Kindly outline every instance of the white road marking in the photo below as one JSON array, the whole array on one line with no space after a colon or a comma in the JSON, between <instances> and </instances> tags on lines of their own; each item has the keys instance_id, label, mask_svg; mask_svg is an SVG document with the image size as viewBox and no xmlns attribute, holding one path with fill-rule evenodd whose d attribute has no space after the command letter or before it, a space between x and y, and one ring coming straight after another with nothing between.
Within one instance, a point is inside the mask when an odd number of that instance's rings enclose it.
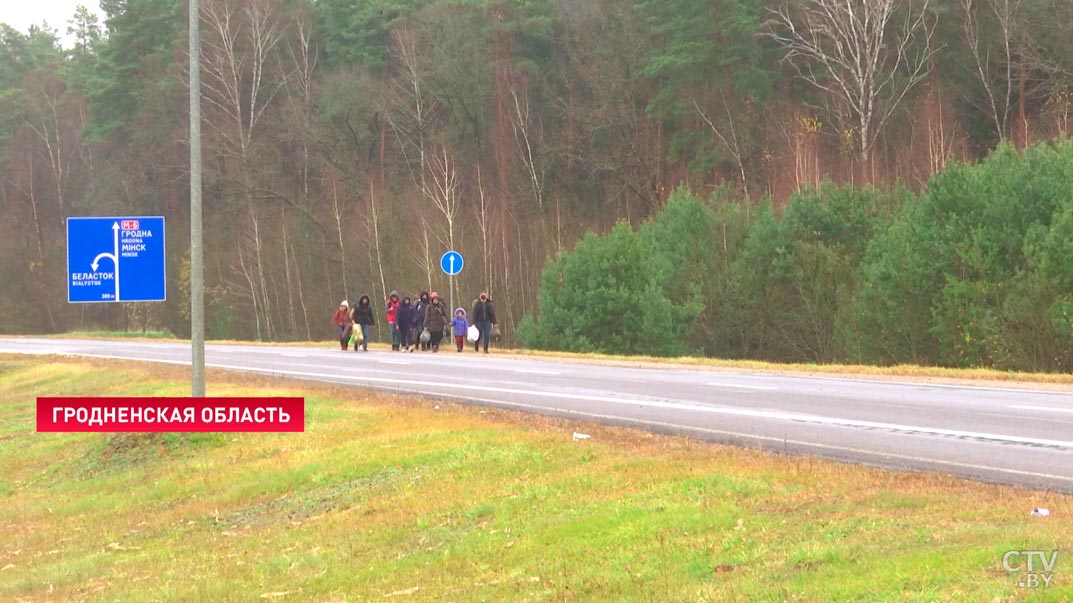
<instances>
[{"instance_id":1,"label":"white road marking","mask_svg":"<svg viewBox=\"0 0 1073 603\"><path fill-rule=\"evenodd\" d=\"M784 412L720 407L697 404L553 392L476 385L374 377L367 376L270 369L213 363L206 363L206 367L272 375L364 382L389 386L415 386L524 395L539 397L602 402L614 404L673 409L686 411L770 419L777 419L827 425L890 430L1034 445L1073 448L1073 441L1067 441L909 425L846 419ZM97 358L155 362L167 364L189 365L191 361L155 360L108 355L92 355ZM80 355L75 352L58 355Z\"/></svg>"},{"instance_id":2,"label":"white road marking","mask_svg":"<svg viewBox=\"0 0 1073 603\"><path fill-rule=\"evenodd\" d=\"M706 384L712 387L733 388L738 388L758 390L777 390L777 387L767 386L748 385L725 383L715 383L714 382Z\"/></svg>"},{"instance_id":3,"label":"white road marking","mask_svg":"<svg viewBox=\"0 0 1073 603\"><path fill-rule=\"evenodd\" d=\"M840 446L746 433L714 429L681 424L662 422L566 409L556 408L554 412L593 419L602 419L635 424L642 426L653 426L715 435L728 436L774 442L780 445L788 444L882 457L888 459L927 463L960 468L1002 473L1068 482L1073 483L1073 477L988 466L869 450L852 447ZM414 390L420 394L474 401L536 411L549 411L547 407L529 404L428 391Z\"/></svg>"},{"instance_id":4,"label":"white road marking","mask_svg":"<svg viewBox=\"0 0 1073 603\"><path fill-rule=\"evenodd\" d=\"M383 364L406 365L411 365L412 363L411 361L393 360L378 360L378 362Z\"/></svg>"},{"instance_id":5,"label":"white road marking","mask_svg":"<svg viewBox=\"0 0 1073 603\"><path fill-rule=\"evenodd\" d=\"M1068 413L1073 413L1073 408L1064 408L1044 407L1038 406L1018 405L1009 406L1011 409L1032 410L1049 412Z\"/></svg>"},{"instance_id":6,"label":"white road marking","mask_svg":"<svg viewBox=\"0 0 1073 603\"><path fill-rule=\"evenodd\" d=\"M415 386L523 395L538 397L601 402L642 407L652 407L706 413L803 422L815 424L888 430L977 439L1023 444L1048 446L1073 449L1073 441L1068 441L981 432L967 431L921 426L847 419L795 413L723 407L687 403L541 391L512 388L415 380L372 377L367 376L270 369L213 363L206 363L206 367L274 375L351 381L392 386ZM128 360L145 360L136 358L101 355L95 357ZM176 364L189 364L189 361L153 361Z\"/></svg>"},{"instance_id":7,"label":"white road marking","mask_svg":"<svg viewBox=\"0 0 1073 603\"><path fill-rule=\"evenodd\" d=\"M277 354L284 357L305 358L309 357L309 354L304 353L282 352Z\"/></svg>"},{"instance_id":8,"label":"white road marking","mask_svg":"<svg viewBox=\"0 0 1073 603\"><path fill-rule=\"evenodd\" d=\"M1006 388L1002 387L953 384L925 383L875 379L876 380L858 378L803 375L777 375L773 376L795 379L801 379L869 384L878 384L921 388L926 389L935 388L975 390L1008 393L1040 394L1069 396L1073 392L1056 390L1036 389L1031 389L1012 387Z\"/></svg>"},{"instance_id":9,"label":"white road marking","mask_svg":"<svg viewBox=\"0 0 1073 603\"><path fill-rule=\"evenodd\" d=\"M530 369L512 369L512 372L524 374L546 375L550 376L554 376L561 375L561 372L557 371L548 370Z\"/></svg>"}]
</instances>

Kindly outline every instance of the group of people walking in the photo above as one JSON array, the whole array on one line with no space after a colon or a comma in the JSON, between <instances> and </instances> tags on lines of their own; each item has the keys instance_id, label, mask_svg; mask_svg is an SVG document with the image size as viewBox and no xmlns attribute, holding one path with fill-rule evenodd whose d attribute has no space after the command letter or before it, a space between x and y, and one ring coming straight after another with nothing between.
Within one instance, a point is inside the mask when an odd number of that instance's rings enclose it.
<instances>
[{"instance_id":1,"label":"group of people walking","mask_svg":"<svg viewBox=\"0 0 1073 603\"><path fill-rule=\"evenodd\" d=\"M385 319L390 333L392 350L412 352L416 350L437 352L445 336L453 336L457 352L462 352L467 340L473 343L475 352L483 347L484 353L488 353L488 346L497 322L493 303L486 292L481 292L474 301L469 315L464 308L458 307L452 315L436 291L422 292L415 301L410 295L399 296L399 292L392 290L385 304ZM367 351L372 327L377 324L368 294L362 296L353 307L344 299L332 319L338 330L341 350L347 351L352 344L354 351Z\"/></svg>"}]
</instances>

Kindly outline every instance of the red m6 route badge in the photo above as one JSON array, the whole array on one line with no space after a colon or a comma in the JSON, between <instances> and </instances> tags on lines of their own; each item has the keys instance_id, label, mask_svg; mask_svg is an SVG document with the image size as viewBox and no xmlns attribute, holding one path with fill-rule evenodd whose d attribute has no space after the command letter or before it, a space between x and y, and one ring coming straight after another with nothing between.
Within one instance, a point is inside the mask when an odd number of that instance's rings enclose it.
<instances>
[{"instance_id":1,"label":"red m6 route badge","mask_svg":"<svg viewBox=\"0 0 1073 603\"><path fill-rule=\"evenodd\" d=\"M121 230L138 230L139 226L139 221L135 220L125 220L121 222Z\"/></svg>"}]
</instances>

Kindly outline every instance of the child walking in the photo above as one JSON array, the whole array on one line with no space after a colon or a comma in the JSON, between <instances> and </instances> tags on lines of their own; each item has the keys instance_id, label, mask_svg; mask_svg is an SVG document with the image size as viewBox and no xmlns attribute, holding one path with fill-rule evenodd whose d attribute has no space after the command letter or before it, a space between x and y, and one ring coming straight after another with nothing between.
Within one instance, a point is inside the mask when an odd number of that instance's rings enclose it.
<instances>
[{"instance_id":1,"label":"child walking","mask_svg":"<svg viewBox=\"0 0 1073 603\"><path fill-rule=\"evenodd\" d=\"M466 311L461 307L456 309L454 318L451 323L453 333L456 345L457 351L462 353L467 332L469 326L466 316Z\"/></svg>"}]
</instances>

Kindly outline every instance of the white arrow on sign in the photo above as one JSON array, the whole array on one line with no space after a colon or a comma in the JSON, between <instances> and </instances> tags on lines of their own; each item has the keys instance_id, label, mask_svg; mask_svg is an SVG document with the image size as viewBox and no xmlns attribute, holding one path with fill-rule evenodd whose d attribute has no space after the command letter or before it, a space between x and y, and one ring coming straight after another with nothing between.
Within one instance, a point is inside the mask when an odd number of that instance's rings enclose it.
<instances>
[{"instance_id":1,"label":"white arrow on sign","mask_svg":"<svg viewBox=\"0 0 1073 603\"><path fill-rule=\"evenodd\" d=\"M112 226L113 234L113 253L103 252L97 255L94 259L91 265L92 270L96 273L101 259L109 258L113 260L114 268L115 294L115 301L120 301L119 273L118 250L119 252L118 234L120 227L117 221Z\"/></svg>"}]
</instances>

